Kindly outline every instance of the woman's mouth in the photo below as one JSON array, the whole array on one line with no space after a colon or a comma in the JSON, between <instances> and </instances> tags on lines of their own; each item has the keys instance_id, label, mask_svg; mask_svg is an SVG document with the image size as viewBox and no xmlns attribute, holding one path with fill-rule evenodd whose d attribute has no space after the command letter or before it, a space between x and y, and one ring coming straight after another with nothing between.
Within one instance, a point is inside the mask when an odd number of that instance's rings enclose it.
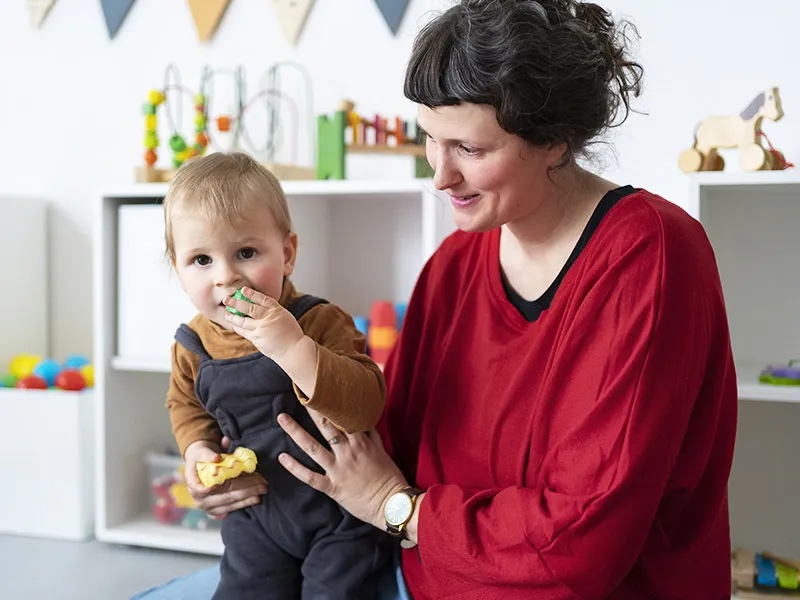
<instances>
[{"instance_id":1,"label":"woman's mouth","mask_svg":"<svg viewBox=\"0 0 800 600\"><path fill-rule=\"evenodd\" d=\"M453 205L458 208L464 208L468 207L476 202L480 198L480 194L475 194L463 196L459 196L450 194L450 198Z\"/></svg>"}]
</instances>

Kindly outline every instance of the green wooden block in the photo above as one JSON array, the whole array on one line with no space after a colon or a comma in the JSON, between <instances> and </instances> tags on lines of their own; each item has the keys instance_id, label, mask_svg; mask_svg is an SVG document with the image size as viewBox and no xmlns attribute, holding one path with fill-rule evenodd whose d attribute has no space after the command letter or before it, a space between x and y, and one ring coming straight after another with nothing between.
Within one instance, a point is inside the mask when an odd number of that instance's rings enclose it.
<instances>
[{"instance_id":1,"label":"green wooden block","mask_svg":"<svg viewBox=\"0 0 800 600\"><path fill-rule=\"evenodd\" d=\"M346 123L346 115L344 111L337 111L331 119L324 115L318 117L318 138L317 179L321 180L330 179L346 179L345 162L346 151L344 138Z\"/></svg>"},{"instance_id":2,"label":"green wooden block","mask_svg":"<svg viewBox=\"0 0 800 600\"><path fill-rule=\"evenodd\" d=\"M421 157L417 156L415 159L415 178L432 178L435 172L425 157Z\"/></svg>"},{"instance_id":3,"label":"green wooden block","mask_svg":"<svg viewBox=\"0 0 800 600\"><path fill-rule=\"evenodd\" d=\"M253 302L242 293L241 289L239 289L232 296L234 299L243 300L252 304ZM244 317L248 317L248 315L226 305L226 310L231 313L235 315Z\"/></svg>"}]
</instances>

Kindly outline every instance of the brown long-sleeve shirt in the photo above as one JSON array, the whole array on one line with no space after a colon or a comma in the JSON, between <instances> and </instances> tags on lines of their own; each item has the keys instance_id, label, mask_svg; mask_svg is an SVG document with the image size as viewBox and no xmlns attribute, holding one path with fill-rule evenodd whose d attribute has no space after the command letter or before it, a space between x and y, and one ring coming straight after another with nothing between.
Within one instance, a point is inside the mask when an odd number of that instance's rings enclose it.
<instances>
[{"instance_id":1,"label":"brown long-sleeve shirt","mask_svg":"<svg viewBox=\"0 0 800 600\"><path fill-rule=\"evenodd\" d=\"M385 382L379 367L364 354L366 342L364 335L357 330L350 315L333 304L323 304L312 308L297 321L306 335L317 343L318 353L316 386L313 397L308 399L295 385L295 392L300 402L324 415L338 427L347 432L368 430L375 426L382 412L385 400ZM166 402L172 425L173 432L182 455L191 443L201 440L219 443L222 435L218 425L196 397L194 386L201 358L176 342L172 348L172 373ZM221 327L201 315L197 315L188 325L200 338L208 354L214 359L229 359L259 352L252 343L234 332ZM279 302L285 307L298 295L292 283L286 279Z\"/></svg>"}]
</instances>

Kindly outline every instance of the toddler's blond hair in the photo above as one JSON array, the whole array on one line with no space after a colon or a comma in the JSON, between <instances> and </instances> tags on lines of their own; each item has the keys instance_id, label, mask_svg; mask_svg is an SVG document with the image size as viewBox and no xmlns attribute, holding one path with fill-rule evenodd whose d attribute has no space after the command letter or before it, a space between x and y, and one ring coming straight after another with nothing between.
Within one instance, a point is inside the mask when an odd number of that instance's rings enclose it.
<instances>
[{"instance_id":1,"label":"toddler's blond hair","mask_svg":"<svg viewBox=\"0 0 800 600\"><path fill-rule=\"evenodd\" d=\"M279 182L272 173L245 152L218 152L187 161L177 170L164 199L165 237L167 253L171 261L175 262L172 215L174 209L178 207L199 212L208 218L228 223L236 223L247 218L248 209L262 203L268 207L280 232L287 235L293 231L286 197Z\"/></svg>"}]
</instances>

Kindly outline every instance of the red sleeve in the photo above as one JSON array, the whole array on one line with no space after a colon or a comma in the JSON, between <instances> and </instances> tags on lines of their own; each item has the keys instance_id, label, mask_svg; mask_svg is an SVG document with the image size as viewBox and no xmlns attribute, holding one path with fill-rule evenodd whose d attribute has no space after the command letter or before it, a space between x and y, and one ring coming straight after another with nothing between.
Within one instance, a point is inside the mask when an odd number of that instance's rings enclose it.
<instances>
[{"instance_id":1,"label":"red sleeve","mask_svg":"<svg viewBox=\"0 0 800 600\"><path fill-rule=\"evenodd\" d=\"M537 598L606 599L630 572L641 553L681 453L696 452L695 470L702 474L714 446L715 429L722 405L735 396L735 376L731 377L726 319L713 256L704 235L696 230L669 234L657 229L640 240L621 240L619 252L606 255L595 276L580 275L594 282L584 288L559 337L540 394L563 399L562 408L552 416L568 422L565 435L532 443L529 487L483 490L466 489L453 485L437 485L429 488L419 511L419 559L426 572L452 581L507 585L541 593ZM705 446L681 449L688 429L698 427L708 436ZM548 438L548 414L537 417L545 425L534 435ZM724 502L723 483L708 502ZM727 478L723 459L720 477ZM725 448L732 453L732 435ZM543 449L540 457L533 456L537 447Z\"/></svg>"}]
</instances>

